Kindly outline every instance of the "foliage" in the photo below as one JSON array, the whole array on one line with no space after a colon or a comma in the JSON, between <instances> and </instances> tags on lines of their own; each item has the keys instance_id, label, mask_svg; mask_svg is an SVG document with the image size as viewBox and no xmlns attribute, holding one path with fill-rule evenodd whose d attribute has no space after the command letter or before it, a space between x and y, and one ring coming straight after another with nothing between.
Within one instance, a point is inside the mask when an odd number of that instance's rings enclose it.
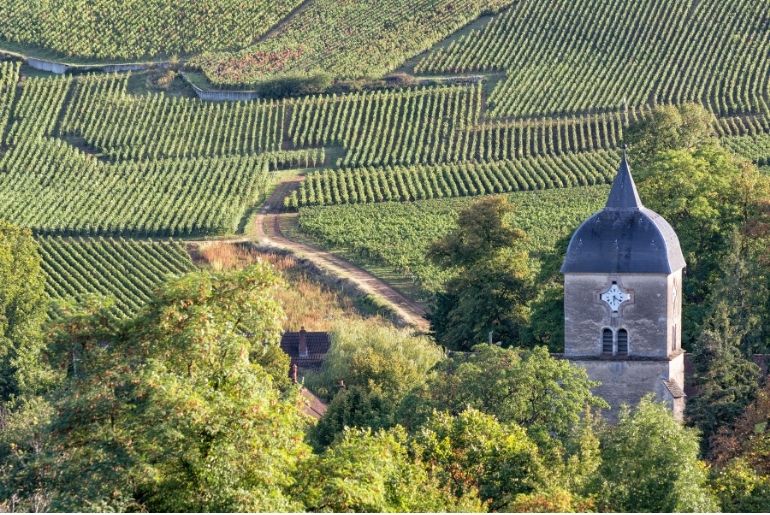
<instances>
[{"instance_id":1,"label":"foliage","mask_svg":"<svg viewBox=\"0 0 770 515\"><path fill-rule=\"evenodd\" d=\"M201 1L197 0L174 1L168 0L132 0L121 2L106 0L79 2L72 0L56 0L44 3L19 0L3 0L0 9L4 20L0 33L2 39L48 48L68 56L108 59L129 59L193 53L209 50L240 48L247 46L300 3L299 0L275 0L244 3L236 0Z\"/></svg>"},{"instance_id":2,"label":"foliage","mask_svg":"<svg viewBox=\"0 0 770 515\"><path fill-rule=\"evenodd\" d=\"M721 262L725 260L731 251L734 235L740 231L746 232L762 216L763 206L770 197L770 182L766 177L762 177L756 167L714 144L707 144L693 151L671 150L658 155L642 173L646 178L639 183L640 194L648 206L668 220L677 232L688 267L688 279L684 284L684 296L683 327L688 328L683 337L684 342L691 343L700 330L710 293L718 276Z\"/></svg>"},{"instance_id":3,"label":"foliage","mask_svg":"<svg viewBox=\"0 0 770 515\"><path fill-rule=\"evenodd\" d=\"M496 86L490 97L491 115L496 116L522 116L561 115L592 110L607 110L646 104L681 103L688 100L701 101L711 112L723 114L763 112L765 93L763 79L768 74L768 64L758 62L756 56L768 52L770 41L764 35L768 5L763 2L743 0L727 3L720 0L704 0L694 4L672 0L648 0L633 2L618 0L562 0L552 3L527 0L513 4L481 29L470 31L449 44L436 48L418 62L417 73L471 73L481 71L501 71L507 75Z\"/></svg>"},{"instance_id":4,"label":"foliage","mask_svg":"<svg viewBox=\"0 0 770 515\"><path fill-rule=\"evenodd\" d=\"M527 494L519 494L512 503L506 507L506 511L512 512L531 513L585 513L595 511L594 500L583 498L563 488L555 487L550 489Z\"/></svg>"},{"instance_id":5,"label":"foliage","mask_svg":"<svg viewBox=\"0 0 770 515\"><path fill-rule=\"evenodd\" d=\"M470 199L450 199L404 203L386 203L375 205L357 205L302 209L298 217L301 230L311 235L326 247L343 247L351 250L363 263L372 262L389 265L419 283L424 289L436 291L451 275L424 259L430 244L451 232L457 225L457 214L472 204ZM529 238L520 242L523 249L536 259L541 253L551 251L558 239L569 235L579 223L601 206L606 199L608 188L603 186L511 194L508 198L515 209L511 223L525 232Z\"/></svg>"},{"instance_id":6,"label":"foliage","mask_svg":"<svg viewBox=\"0 0 770 515\"><path fill-rule=\"evenodd\" d=\"M659 154L668 150L683 150L692 151L710 141L713 137L712 128L714 117L699 104L687 103L677 107L669 105L659 106L653 109L652 116L636 124L631 125L626 133L627 142L631 147L634 164L643 170Z\"/></svg>"},{"instance_id":7,"label":"foliage","mask_svg":"<svg viewBox=\"0 0 770 515\"><path fill-rule=\"evenodd\" d=\"M437 412L415 433L413 444L419 457L433 472L442 484L448 485L456 496L465 496L477 492L481 499L488 503L490 509L496 511L506 506L517 494L530 493L542 487L547 481L547 470L543 463L537 446L527 435L526 431L515 424L502 424L493 416L470 408L455 416Z\"/></svg>"},{"instance_id":8,"label":"foliage","mask_svg":"<svg viewBox=\"0 0 770 515\"><path fill-rule=\"evenodd\" d=\"M598 471L597 482L593 487L598 496L598 506L601 511L636 512L703 512L716 511L718 506L707 482L707 467L698 460L699 446L699 437L696 430L684 427L674 420L667 407L656 403L648 397L642 400L633 413L626 409L621 413L618 424L607 428L602 435L602 463Z\"/></svg>"},{"instance_id":9,"label":"foliage","mask_svg":"<svg viewBox=\"0 0 770 515\"><path fill-rule=\"evenodd\" d=\"M326 393L332 400L325 415L313 431L315 441L322 446L328 445L346 427L369 427L375 429L391 427L395 422L395 413L400 401L412 388L423 383L429 370L444 357L441 351L429 338L411 336L408 332L366 322L346 322L337 326L331 334L332 343L321 372L317 377L310 376L308 384L315 390Z\"/></svg>"},{"instance_id":10,"label":"foliage","mask_svg":"<svg viewBox=\"0 0 770 515\"><path fill-rule=\"evenodd\" d=\"M490 334L508 344L515 342L528 322L527 303L531 294L531 272L526 254L513 250L517 240L523 240L526 236L522 231L509 225L508 220L514 209L504 197L486 197L475 202L459 213L457 228L431 246L427 256L436 264L457 274L446 283L445 291L438 294L436 306L431 315L431 327L439 341L451 349L468 350Z\"/></svg>"},{"instance_id":11,"label":"foliage","mask_svg":"<svg viewBox=\"0 0 770 515\"><path fill-rule=\"evenodd\" d=\"M439 481L430 476L422 464L411 459L408 453L407 435L401 427L386 431L373 432L368 429L347 429L341 439L323 453L306 462L296 483L295 492L309 511L358 512L435 512L456 511L473 512L482 511L483 506L472 491L458 500L441 485Z\"/></svg>"},{"instance_id":12,"label":"foliage","mask_svg":"<svg viewBox=\"0 0 770 515\"><path fill-rule=\"evenodd\" d=\"M494 416L502 423L515 423L526 428L532 436L551 435L568 438L587 407L605 407L605 403L590 392L595 383L589 380L585 370L564 360L552 357L545 348L540 347L530 350L502 348L493 345L481 344L470 353L452 353L448 359L439 363L424 385L416 389L406 397L400 409L399 420L410 428L418 428L435 410L458 414L470 407Z\"/></svg>"},{"instance_id":13,"label":"foliage","mask_svg":"<svg viewBox=\"0 0 770 515\"><path fill-rule=\"evenodd\" d=\"M717 434L711 441L711 452L715 461L714 486L724 511L747 512L759 512L766 511L770 498L770 385L766 384L754 400L734 424L722 426Z\"/></svg>"},{"instance_id":14,"label":"foliage","mask_svg":"<svg viewBox=\"0 0 770 515\"><path fill-rule=\"evenodd\" d=\"M0 220L0 404L20 394L34 392L40 387L39 383L46 380L44 372L39 368L40 354L44 346L40 329L45 316L44 276L41 269L41 261L37 246L29 230L19 228Z\"/></svg>"},{"instance_id":15,"label":"foliage","mask_svg":"<svg viewBox=\"0 0 770 515\"><path fill-rule=\"evenodd\" d=\"M403 167L369 168L314 172L308 175L297 190L285 199L285 206L293 208L317 205L349 204L376 202L425 200L555 188L564 188L602 184L608 181L611 169L609 152L592 154L569 154L555 158L549 156L509 161L488 162L483 164L469 163L450 165Z\"/></svg>"},{"instance_id":16,"label":"foliage","mask_svg":"<svg viewBox=\"0 0 770 515\"><path fill-rule=\"evenodd\" d=\"M51 331L48 355L53 370L59 371L59 381L41 399L27 398L9 414L11 431L3 434L0 443L2 498L25 507L42 506L50 511L167 509L245 511L298 509L288 494L297 464L310 452L303 442L306 423L299 412L300 399L287 377L288 360L277 345L282 321L280 308L269 293L277 284L277 276L264 264L233 273L213 274L201 272L171 281L132 321L116 321L108 307L92 303L82 307L61 307Z\"/></svg>"},{"instance_id":17,"label":"foliage","mask_svg":"<svg viewBox=\"0 0 770 515\"><path fill-rule=\"evenodd\" d=\"M720 427L731 425L753 399L757 392L760 378L760 370L746 354L751 354L752 348L745 344L748 337L760 327L761 308L769 297L759 274L749 272L742 250L745 239L734 237L731 243L731 249L722 266L723 271L713 289L709 311L694 347L694 382L699 392L687 405L688 419L702 430L705 445Z\"/></svg>"},{"instance_id":18,"label":"foliage","mask_svg":"<svg viewBox=\"0 0 770 515\"><path fill-rule=\"evenodd\" d=\"M712 454L718 467L726 467L732 459L743 459L746 465L752 467L760 475L766 477L770 476L770 384L766 383L755 399L733 425L721 427L719 432L712 441Z\"/></svg>"},{"instance_id":19,"label":"foliage","mask_svg":"<svg viewBox=\"0 0 770 515\"><path fill-rule=\"evenodd\" d=\"M714 488L720 503L722 511L730 513L758 513L765 512L770 504L770 476L759 474L742 459L737 459L730 462L725 468L719 469L714 480Z\"/></svg>"}]
</instances>

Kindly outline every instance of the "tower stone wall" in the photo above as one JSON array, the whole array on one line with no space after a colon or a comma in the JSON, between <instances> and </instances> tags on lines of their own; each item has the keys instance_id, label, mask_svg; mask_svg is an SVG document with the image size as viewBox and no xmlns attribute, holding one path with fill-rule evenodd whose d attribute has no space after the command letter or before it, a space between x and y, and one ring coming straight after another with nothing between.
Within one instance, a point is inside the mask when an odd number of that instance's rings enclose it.
<instances>
[{"instance_id":1,"label":"tower stone wall","mask_svg":"<svg viewBox=\"0 0 770 515\"><path fill-rule=\"evenodd\" d=\"M594 391L608 402L610 409L605 415L611 420L615 420L622 404L634 406L648 393L668 405L675 417L681 420L684 409L684 362L681 344L682 271L685 266L678 239L673 229L662 217L642 205L624 154L605 207L585 221L572 236L562 268L564 276L565 357L586 370L590 378L601 383Z\"/></svg>"}]
</instances>

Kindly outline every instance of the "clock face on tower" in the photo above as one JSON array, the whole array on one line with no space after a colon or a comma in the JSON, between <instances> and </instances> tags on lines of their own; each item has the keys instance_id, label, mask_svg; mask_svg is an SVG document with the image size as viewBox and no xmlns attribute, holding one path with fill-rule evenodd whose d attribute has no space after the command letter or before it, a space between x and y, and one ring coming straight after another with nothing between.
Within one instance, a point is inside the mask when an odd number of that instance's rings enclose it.
<instances>
[{"instance_id":1,"label":"clock face on tower","mask_svg":"<svg viewBox=\"0 0 770 515\"><path fill-rule=\"evenodd\" d=\"M618 312L620 305L624 302L630 300L631 294L624 292L614 281L609 289L600 295L600 298L611 308L613 312Z\"/></svg>"}]
</instances>

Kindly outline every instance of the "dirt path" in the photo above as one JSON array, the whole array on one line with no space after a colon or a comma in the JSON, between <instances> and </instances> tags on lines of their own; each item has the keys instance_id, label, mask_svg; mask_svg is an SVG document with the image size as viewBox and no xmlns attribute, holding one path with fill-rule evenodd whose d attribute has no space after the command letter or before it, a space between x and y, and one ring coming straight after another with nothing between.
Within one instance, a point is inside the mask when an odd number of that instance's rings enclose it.
<instances>
[{"instance_id":1,"label":"dirt path","mask_svg":"<svg viewBox=\"0 0 770 515\"><path fill-rule=\"evenodd\" d=\"M421 331L427 331L430 323L425 319L426 312L423 307L400 293L380 279L348 261L331 253L310 245L290 240L281 230L280 221L298 216L293 213L280 213L283 206L283 198L299 185L303 177L297 176L284 179L276 188L264 204L255 221L257 238L261 244L287 250L338 276L352 281L362 290L376 297L382 298L401 319Z\"/></svg>"}]
</instances>

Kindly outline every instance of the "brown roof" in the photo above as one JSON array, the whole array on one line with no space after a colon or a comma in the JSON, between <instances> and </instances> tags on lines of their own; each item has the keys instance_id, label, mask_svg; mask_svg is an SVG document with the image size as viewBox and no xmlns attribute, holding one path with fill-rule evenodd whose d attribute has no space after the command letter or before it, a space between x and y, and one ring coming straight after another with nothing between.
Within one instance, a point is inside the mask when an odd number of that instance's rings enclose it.
<instances>
[{"instance_id":1,"label":"brown roof","mask_svg":"<svg viewBox=\"0 0 770 515\"><path fill-rule=\"evenodd\" d=\"M329 334L325 332L311 332L302 330L298 332L285 332L282 337L280 345L282 349L291 359L291 365L296 364L299 368L310 369L316 369L320 368L331 345ZM300 351L300 345L303 334L304 336L307 352L304 356Z\"/></svg>"},{"instance_id":2,"label":"brown roof","mask_svg":"<svg viewBox=\"0 0 770 515\"><path fill-rule=\"evenodd\" d=\"M301 390L301 395L306 402L303 408L303 412L307 415L316 419L320 419L325 413L327 409L327 405L321 401L318 397L309 390L303 387Z\"/></svg>"}]
</instances>

